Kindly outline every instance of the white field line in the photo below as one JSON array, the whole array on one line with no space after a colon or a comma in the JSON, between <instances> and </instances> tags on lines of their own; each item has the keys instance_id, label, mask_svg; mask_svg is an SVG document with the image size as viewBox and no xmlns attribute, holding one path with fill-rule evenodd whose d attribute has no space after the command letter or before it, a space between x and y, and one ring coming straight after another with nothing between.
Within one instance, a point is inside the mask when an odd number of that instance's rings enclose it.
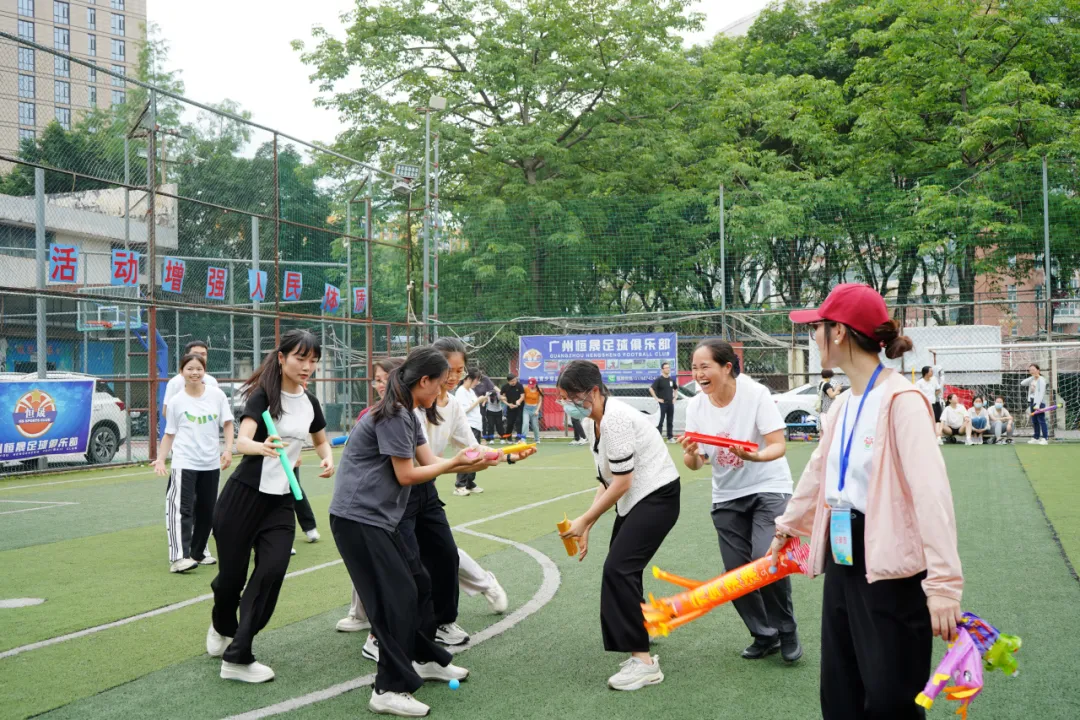
<instances>
[{"instance_id":1,"label":"white field line","mask_svg":"<svg viewBox=\"0 0 1080 720\"><path fill-rule=\"evenodd\" d=\"M543 569L543 578L540 587L528 602L496 623L472 635L468 643L449 649L451 653L457 654L508 631L547 604L554 596L561 582L561 577L557 567L549 557L528 545L496 536L473 531L458 525L456 531L511 546L531 556ZM370 673L345 682L248 712L229 717L225 720L255 720L285 713L339 696L351 691L374 684L376 674ZM533 506L524 506L519 511ZM496 517L516 512L511 511Z\"/></svg>"},{"instance_id":2,"label":"white field line","mask_svg":"<svg viewBox=\"0 0 1080 720\"><path fill-rule=\"evenodd\" d=\"M78 502L39 501L33 500L6 500L0 499L0 503L14 503L35 505L35 507L14 510L0 511L0 516L14 514L30 512L64 506L78 505Z\"/></svg>"},{"instance_id":3,"label":"white field line","mask_svg":"<svg viewBox=\"0 0 1080 720\"><path fill-rule=\"evenodd\" d=\"M212 599L213 595L210 593L108 623L85 629L0 652L0 660L34 650L87 636L99 632L182 609L191 605ZM480 533L469 531L470 527L582 494L596 491L588 489L529 504L507 511L455 526L453 530L463 532L479 537L487 537ZM339 559L289 573L284 577L292 578L343 563ZM514 544L511 540L495 539L505 544Z\"/></svg>"}]
</instances>

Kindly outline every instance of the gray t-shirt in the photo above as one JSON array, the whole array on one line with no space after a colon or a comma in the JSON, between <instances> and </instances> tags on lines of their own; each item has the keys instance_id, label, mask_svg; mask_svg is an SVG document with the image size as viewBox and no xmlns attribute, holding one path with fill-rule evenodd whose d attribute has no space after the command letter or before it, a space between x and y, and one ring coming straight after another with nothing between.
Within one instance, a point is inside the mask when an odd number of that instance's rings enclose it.
<instances>
[{"instance_id":1,"label":"gray t-shirt","mask_svg":"<svg viewBox=\"0 0 1080 720\"><path fill-rule=\"evenodd\" d=\"M397 481L392 462L393 457L414 459L417 446L427 443L420 423L414 413L399 407L397 412L375 423L370 412L364 415L351 432L336 473L334 494L329 509L331 515L392 531L396 529L404 513L410 493L410 486L403 486Z\"/></svg>"}]
</instances>

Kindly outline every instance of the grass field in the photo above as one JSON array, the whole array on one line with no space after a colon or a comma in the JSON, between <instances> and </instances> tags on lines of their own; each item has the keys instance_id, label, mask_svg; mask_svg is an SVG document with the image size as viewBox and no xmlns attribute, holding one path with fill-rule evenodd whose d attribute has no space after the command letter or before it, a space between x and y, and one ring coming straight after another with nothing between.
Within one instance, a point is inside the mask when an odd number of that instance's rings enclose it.
<instances>
[{"instance_id":1,"label":"grass field","mask_svg":"<svg viewBox=\"0 0 1080 720\"><path fill-rule=\"evenodd\" d=\"M219 663L203 653L213 567L180 576L168 574L163 516L164 481L145 468L0 480L0 598L46 598L39 606L0 610L0 718L226 718L284 703L291 718L342 718L365 714L370 687L311 695L373 673L376 666L359 655L364 634L336 634L334 624L347 610L350 587L325 521L333 481L305 478L325 540L312 546L298 539L290 573L308 570L286 580L272 624L255 639L255 655L278 672L275 682L255 687L219 680ZM418 693L438 718L549 718L562 716L620 718L709 717L816 718L821 582L794 578L795 605L806 653L802 663L787 668L775 657L756 663L738 658L749 637L732 607L722 607L656 644L667 679L662 685L626 695L607 690L605 682L622 658L602 651L599 623L599 575L612 516L597 524L591 556L581 564L567 557L552 527L565 511L572 517L587 506L595 481L586 449L548 442L529 462L484 473L483 496L453 497L447 478L439 481L451 523L468 527L456 533L458 542L497 575L511 597L509 627L468 649L456 660L474 673L459 691L431 684ZM1024 639L1019 679L992 676L973 710L975 718L1080 718L1080 692L1075 681L1076 651L1068 631L1080 622L1080 589L1062 553L1080 562L1080 446L944 448L955 497L966 582L964 606ZM684 474L682 518L655 560L662 568L705 580L720 572L720 558L709 516L709 483L705 471ZM460 623L475 635L502 619L489 613L484 599L463 597ZM810 446L795 443L787 456L797 477L809 456ZM52 640L157 610L162 612L58 642ZM673 589L647 577L646 590L668 594ZM943 701L929 716L949 718L954 707ZM551 580L558 578L558 588L545 604Z\"/></svg>"}]
</instances>

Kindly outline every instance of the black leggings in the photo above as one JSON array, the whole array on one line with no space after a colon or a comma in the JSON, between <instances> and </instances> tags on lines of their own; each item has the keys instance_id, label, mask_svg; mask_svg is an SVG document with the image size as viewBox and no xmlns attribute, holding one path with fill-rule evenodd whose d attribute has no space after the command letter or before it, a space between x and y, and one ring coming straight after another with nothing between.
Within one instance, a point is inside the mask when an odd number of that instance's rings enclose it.
<instances>
[{"instance_id":1,"label":"black leggings","mask_svg":"<svg viewBox=\"0 0 1080 720\"><path fill-rule=\"evenodd\" d=\"M852 525L853 565L840 567L832 559L829 537L825 538L826 564L823 594L820 691L823 720L904 720L925 718L925 710L913 702L931 674L932 628L926 598L921 585L925 571L908 578L867 583L864 550L864 516L853 512Z\"/></svg>"},{"instance_id":2,"label":"black leggings","mask_svg":"<svg viewBox=\"0 0 1080 720\"><path fill-rule=\"evenodd\" d=\"M605 650L620 652L648 652L649 638L640 604L644 602L642 574L679 517L681 485L677 478L642 499L624 516L617 516L613 526L608 555L604 562L601 593L601 628Z\"/></svg>"},{"instance_id":3,"label":"black leggings","mask_svg":"<svg viewBox=\"0 0 1080 720\"><path fill-rule=\"evenodd\" d=\"M330 515L330 527L340 553L372 626L372 632L379 641L379 657L375 689L384 692L415 692L424 682L415 671L411 662L437 662L444 667L451 662L451 654L436 644L434 634L436 629L431 608L430 579L420 561L410 550L399 532L394 532Z\"/></svg>"},{"instance_id":4,"label":"black leggings","mask_svg":"<svg viewBox=\"0 0 1080 720\"><path fill-rule=\"evenodd\" d=\"M297 521L301 528L305 533L310 531L316 529L316 519L309 500L307 492L301 487L303 497L300 501L295 501L295 512ZM298 467L293 469L297 480L297 484L300 485L300 469Z\"/></svg>"}]
</instances>

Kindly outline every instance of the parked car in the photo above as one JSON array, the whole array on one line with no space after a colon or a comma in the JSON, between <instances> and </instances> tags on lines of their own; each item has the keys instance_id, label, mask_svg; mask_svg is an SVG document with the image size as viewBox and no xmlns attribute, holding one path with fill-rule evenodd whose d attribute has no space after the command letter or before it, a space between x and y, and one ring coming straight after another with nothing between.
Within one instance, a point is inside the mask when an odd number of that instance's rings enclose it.
<instances>
[{"instance_id":1,"label":"parked car","mask_svg":"<svg viewBox=\"0 0 1080 720\"><path fill-rule=\"evenodd\" d=\"M660 416L659 404L649 393L650 385L619 385L608 387L612 395L650 417L650 421L654 424L658 424ZM681 434L685 429L686 402L698 392L695 382L679 388L679 398L676 400L673 425L674 433Z\"/></svg>"},{"instance_id":2,"label":"parked car","mask_svg":"<svg viewBox=\"0 0 1080 720\"><path fill-rule=\"evenodd\" d=\"M116 397L112 389L102 380L93 376L79 373L54 371L47 373L47 380L82 380L91 379L95 381L90 432L85 461L94 464L103 464L111 461L124 441L127 437L127 411L124 402ZM31 381L37 378L37 373L19 374L6 373L0 376L0 381ZM78 455L50 455L50 461L56 463L74 462Z\"/></svg>"},{"instance_id":3,"label":"parked car","mask_svg":"<svg viewBox=\"0 0 1080 720\"><path fill-rule=\"evenodd\" d=\"M784 392L772 394L772 397L785 423L798 423L813 420L817 415L815 408L817 401L817 383L809 383Z\"/></svg>"}]
</instances>

